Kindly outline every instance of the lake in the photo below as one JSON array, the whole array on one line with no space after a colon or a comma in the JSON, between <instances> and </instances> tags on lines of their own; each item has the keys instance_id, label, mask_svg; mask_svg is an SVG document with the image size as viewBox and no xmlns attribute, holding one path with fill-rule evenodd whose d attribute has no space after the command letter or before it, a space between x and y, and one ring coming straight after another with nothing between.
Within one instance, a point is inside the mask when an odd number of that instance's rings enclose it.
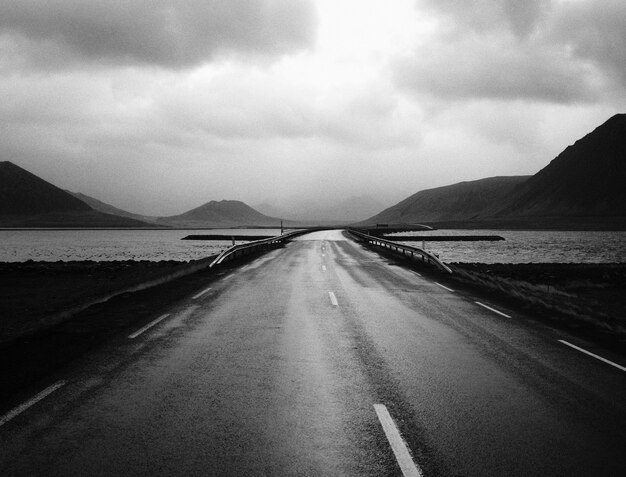
<instances>
[{"instance_id":1,"label":"lake","mask_svg":"<svg viewBox=\"0 0 626 477\"><path fill-rule=\"evenodd\" d=\"M216 229L212 230L14 230L0 230L0 262L49 261L58 261L91 260L95 261L146 260L155 261L166 260L185 261L194 260L217 254L232 245L231 240L219 241L190 241L181 239L188 235L214 234L261 235L280 235L280 229Z\"/></svg>"},{"instance_id":2,"label":"lake","mask_svg":"<svg viewBox=\"0 0 626 477\"><path fill-rule=\"evenodd\" d=\"M8 230L0 230L0 262L95 260L100 261L127 260L165 260L186 261L199 259L216 254L230 246L232 241L185 241L180 239L188 235L199 234L276 235L280 233L280 229L223 229L219 230ZM444 262L521 263L626 263L626 232L598 232L471 230L437 230L409 233L415 235L501 235L506 241L490 242L426 242L426 250L437 253ZM421 242L406 242L410 245L421 247Z\"/></svg>"},{"instance_id":3,"label":"lake","mask_svg":"<svg viewBox=\"0 0 626 477\"><path fill-rule=\"evenodd\" d=\"M566 231L529 231L507 230L434 230L420 232L400 233L404 235L497 235L504 237L505 241L485 242L425 242L426 250L439 254L443 262L499 263L626 263L626 232ZM421 247L423 242L403 242L407 245Z\"/></svg>"}]
</instances>

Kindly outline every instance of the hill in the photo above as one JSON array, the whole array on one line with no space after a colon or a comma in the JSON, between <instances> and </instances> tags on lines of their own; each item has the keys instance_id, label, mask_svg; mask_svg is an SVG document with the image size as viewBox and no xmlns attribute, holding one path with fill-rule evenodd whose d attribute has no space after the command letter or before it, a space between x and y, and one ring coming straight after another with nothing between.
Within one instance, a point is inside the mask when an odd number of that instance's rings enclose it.
<instances>
[{"instance_id":1,"label":"hill","mask_svg":"<svg viewBox=\"0 0 626 477\"><path fill-rule=\"evenodd\" d=\"M8 161L2 161L0 165L0 226L5 227L136 227L147 226L143 222L123 217L98 212L81 200L20 167Z\"/></svg>"},{"instance_id":2,"label":"hill","mask_svg":"<svg viewBox=\"0 0 626 477\"><path fill-rule=\"evenodd\" d=\"M378 223L397 224L404 224L475 219L497 211L503 200L513 192L516 187L528 180L530 176L512 176L508 177L494 177L473 181L463 182L451 185L420 191L395 205L366 220L362 224L374 224Z\"/></svg>"},{"instance_id":3,"label":"hill","mask_svg":"<svg viewBox=\"0 0 626 477\"><path fill-rule=\"evenodd\" d=\"M626 217L626 114L617 114L593 131L569 146L545 167L515 191L504 206L495 215L499 217L541 217L545 216L570 217Z\"/></svg>"},{"instance_id":4,"label":"hill","mask_svg":"<svg viewBox=\"0 0 626 477\"><path fill-rule=\"evenodd\" d=\"M130 218L156 225L157 218L133 213L123 210L94 198L78 192L66 191L67 192L85 203L95 210L108 214Z\"/></svg>"},{"instance_id":5,"label":"hill","mask_svg":"<svg viewBox=\"0 0 626 477\"><path fill-rule=\"evenodd\" d=\"M165 224L178 227L227 227L250 226L269 226L280 227L280 219L267 216L262 214L246 204L240 201L232 200L224 200L220 201L211 201L189 211L179 215L166 217L161 217L157 219L160 224Z\"/></svg>"},{"instance_id":6,"label":"hill","mask_svg":"<svg viewBox=\"0 0 626 477\"><path fill-rule=\"evenodd\" d=\"M53 212L83 212L93 210L89 205L31 173L8 161L0 162L0 215L28 215L43 214Z\"/></svg>"},{"instance_id":7,"label":"hill","mask_svg":"<svg viewBox=\"0 0 626 477\"><path fill-rule=\"evenodd\" d=\"M566 229L626 229L626 114L618 114L567 148L534 176L495 177L421 191L359 224L370 225L377 223L422 223L448 228L515 228Z\"/></svg>"}]
</instances>

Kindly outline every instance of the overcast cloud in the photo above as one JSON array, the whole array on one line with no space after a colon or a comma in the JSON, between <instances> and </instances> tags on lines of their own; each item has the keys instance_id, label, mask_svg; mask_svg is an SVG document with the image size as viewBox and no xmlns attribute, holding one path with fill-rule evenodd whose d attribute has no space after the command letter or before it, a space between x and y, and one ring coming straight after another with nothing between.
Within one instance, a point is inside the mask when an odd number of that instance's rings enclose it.
<instances>
[{"instance_id":1,"label":"overcast cloud","mask_svg":"<svg viewBox=\"0 0 626 477\"><path fill-rule=\"evenodd\" d=\"M0 160L9 160L62 187L79 191L134 212L159 215L178 213L210 200L241 199L252 205L265 202L280 206L282 201L299 196L322 205L345 196L370 196L389 205L421 189L489 176L536 173L569 144L624 108L626 99L626 3L614 0L591 1L437 0L154 0L85 2L76 0L0 0Z\"/></svg>"}]
</instances>

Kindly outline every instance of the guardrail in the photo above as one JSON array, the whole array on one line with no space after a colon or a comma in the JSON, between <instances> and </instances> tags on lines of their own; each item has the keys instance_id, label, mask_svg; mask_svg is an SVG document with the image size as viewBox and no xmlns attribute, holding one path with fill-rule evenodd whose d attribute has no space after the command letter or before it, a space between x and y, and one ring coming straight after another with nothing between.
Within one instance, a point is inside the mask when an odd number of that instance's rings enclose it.
<instances>
[{"instance_id":1,"label":"guardrail","mask_svg":"<svg viewBox=\"0 0 626 477\"><path fill-rule=\"evenodd\" d=\"M424 263L428 263L434 265L441 270L451 274L452 270L443 262L433 255L420 248L399 244L392 241L386 240L376 236L369 235L354 229L350 228L346 231L359 239L375 246L386 248L395 252L400 253L404 256L409 256L415 259L421 259Z\"/></svg>"},{"instance_id":2,"label":"guardrail","mask_svg":"<svg viewBox=\"0 0 626 477\"><path fill-rule=\"evenodd\" d=\"M311 229L306 229L304 230L298 230L265 239L253 241L242 244L232 246L221 253L209 266L209 268L227 261L246 255L264 250L268 250L272 248L277 248L287 241L297 236L311 232Z\"/></svg>"}]
</instances>

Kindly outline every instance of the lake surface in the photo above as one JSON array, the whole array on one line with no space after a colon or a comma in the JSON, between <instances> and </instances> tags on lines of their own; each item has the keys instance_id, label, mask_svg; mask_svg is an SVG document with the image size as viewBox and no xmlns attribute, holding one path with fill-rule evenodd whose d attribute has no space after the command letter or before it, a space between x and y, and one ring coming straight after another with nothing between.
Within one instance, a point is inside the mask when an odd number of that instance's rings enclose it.
<instances>
[{"instance_id":1,"label":"lake surface","mask_svg":"<svg viewBox=\"0 0 626 477\"><path fill-rule=\"evenodd\" d=\"M496 230L434 230L421 232L401 233L405 235L501 235L506 241L486 242L425 242L425 246L428 251L437 253L444 262L517 263L626 263L626 232L562 231L518 231ZM407 245L422 247L422 242L403 242Z\"/></svg>"},{"instance_id":2,"label":"lake surface","mask_svg":"<svg viewBox=\"0 0 626 477\"><path fill-rule=\"evenodd\" d=\"M98 261L129 260L167 260L186 261L204 258L218 253L232 245L230 241L189 241L181 240L184 236L198 234L279 235L280 229L223 229L219 230L40 230L18 231L0 230L0 262L93 260ZM426 250L437 253L444 262L521 263L626 263L626 232L601 232L462 230L436 230L401 234L422 235L501 235L506 241L490 242L426 242ZM406 242L407 245L421 247L422 242Z\"/></svg>"},{"instance_id":3,"label":"lake surface","mask_svg":"<svg viewBox=\"0 0 626 477\"><path fill-rule=\"evenodd\" d=\"M280 235L280 229L215 229L213 230L27 230L0 230L0 262L49 261L59 261L90 260L97 261L142 260L158 261L165 260L186 261L204 258L219 253L232 245L231 240L219 241L198 241L180 240L187 235L215 234L260 235Z\"/></svg>"}]
</instances>

